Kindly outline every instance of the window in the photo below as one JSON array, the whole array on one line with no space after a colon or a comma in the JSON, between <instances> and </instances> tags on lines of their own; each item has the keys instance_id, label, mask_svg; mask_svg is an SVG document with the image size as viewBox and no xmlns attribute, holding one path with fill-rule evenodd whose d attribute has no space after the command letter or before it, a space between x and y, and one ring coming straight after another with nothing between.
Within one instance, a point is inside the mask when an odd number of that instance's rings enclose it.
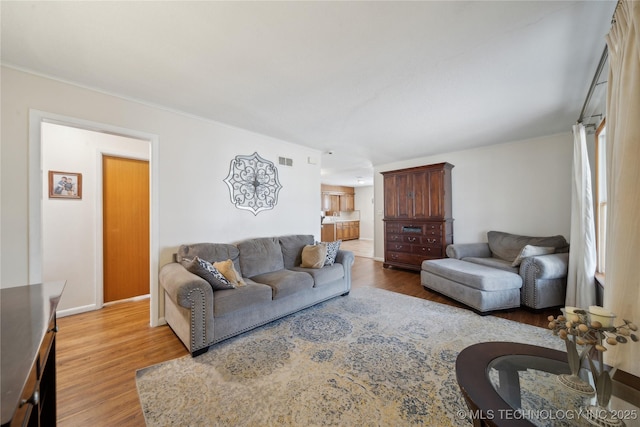
<instances>
[{"instance_id":1,"label":"window","mask_svg":"<svg viewBox=\"0 0 640 427\"><path fill-rule=\"evenodd\" d=\"M607 209L607 194L606 171L606 128L604 119L596 132L596 186L596 239L597 261L597 273L605 274L606 233Z\"/></svg>"}]
</instances>

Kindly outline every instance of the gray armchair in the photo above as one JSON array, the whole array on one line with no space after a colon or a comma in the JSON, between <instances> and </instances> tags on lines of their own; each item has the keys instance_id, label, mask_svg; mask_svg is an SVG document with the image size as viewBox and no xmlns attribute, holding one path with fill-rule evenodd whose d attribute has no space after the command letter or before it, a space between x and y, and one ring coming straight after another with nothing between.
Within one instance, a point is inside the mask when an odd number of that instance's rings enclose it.
<instances>
[{"instance_id":1,"label":"gray armchair","mask_svg":"<svg viewBox=\"0 0 640 427\"><path fill-rule=\"evenodd\" d=\"M488 242L484 243L452 244L447 247L446 252L448 257L503 270L518 274L522 279L522 287L520 293L521 305L536 309L565 305L566 283L568 270L569 246L564 236L536 237L524 236L495 231L487 232ZM528 254L522 251L527 245L535 248ZM539 251L548 253L537 255L536 248L544 249ZM519 259L520 255L526 255Z\"/></svg>"}]
</instances>

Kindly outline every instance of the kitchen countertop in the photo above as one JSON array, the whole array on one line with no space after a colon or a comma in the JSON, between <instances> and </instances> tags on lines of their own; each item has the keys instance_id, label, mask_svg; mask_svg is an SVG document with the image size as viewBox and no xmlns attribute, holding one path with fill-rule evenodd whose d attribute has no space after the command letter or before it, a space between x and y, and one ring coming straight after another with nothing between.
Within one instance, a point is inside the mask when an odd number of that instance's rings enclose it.
<instances>
[{"instance_id":1,"label":"kitchen countertop","mask_svg":"<svg viewBox=\"0 0 640 427\"><path fill-rule=\"evenodd\" d=\"M332 220L334 219L329 220L326 218L322 221L322 225L333 224L341 222L353 222L360 221L357 219L346 219Z\"/></svg>"}]
</instances>

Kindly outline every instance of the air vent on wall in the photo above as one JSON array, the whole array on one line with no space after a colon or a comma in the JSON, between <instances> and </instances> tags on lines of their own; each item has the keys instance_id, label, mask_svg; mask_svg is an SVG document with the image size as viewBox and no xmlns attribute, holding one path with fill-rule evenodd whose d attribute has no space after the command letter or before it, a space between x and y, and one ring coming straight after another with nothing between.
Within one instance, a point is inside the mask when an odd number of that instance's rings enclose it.
<instances>
[{"instance_id":1,"label":"air vent on wall","mask_svg":"<svg viewBox=\"0 0 640 427\"><path fill-rule=\"evenodd\" d=\"M293 164L293 160L289 158L281 157L279 157L279 164L285 166L292 166Z\"/></svg>"}]
</instances>

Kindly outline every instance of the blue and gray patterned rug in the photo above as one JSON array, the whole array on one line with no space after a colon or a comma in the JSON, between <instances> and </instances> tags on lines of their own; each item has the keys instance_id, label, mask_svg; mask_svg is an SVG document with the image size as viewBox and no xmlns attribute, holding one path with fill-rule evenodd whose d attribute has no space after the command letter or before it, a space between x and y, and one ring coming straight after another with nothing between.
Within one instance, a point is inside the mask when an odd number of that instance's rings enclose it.
<instances>
[{"instance_id":1,"label":"blue and gray patterned rug","mask_svg":"<svg viewBox=\"0 0 640 427\"><path fill-rule=\"evenodd\" d=\"M358 288L347 297L339 297L213 346L207 353L196 358L188 356L139 370L135 377L147 426L279 426L284 425L307 426L331 425L344 426L390 426L411 425L466 426L472 423L463 415L467 409L455 379L455 358L462 349L474 343L488 341L512 341L563 349L562 342L547 330L490 316L483 317L469 311L375 288Z\"/></svg>"}]
</instances>

